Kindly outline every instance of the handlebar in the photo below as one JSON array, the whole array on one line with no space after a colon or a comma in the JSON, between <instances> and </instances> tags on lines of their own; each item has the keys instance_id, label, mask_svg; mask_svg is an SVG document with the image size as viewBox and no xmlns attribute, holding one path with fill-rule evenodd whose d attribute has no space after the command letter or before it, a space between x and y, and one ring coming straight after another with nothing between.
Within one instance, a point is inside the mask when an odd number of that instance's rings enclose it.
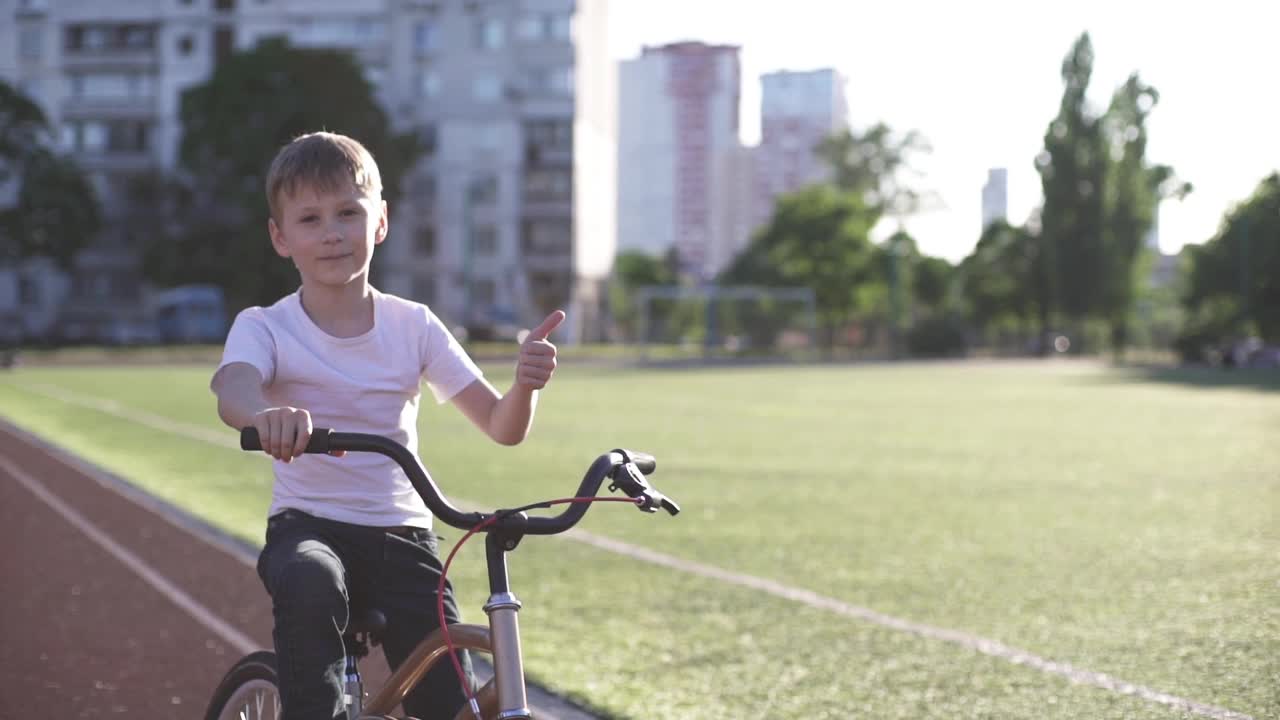
<instances>
[{"instance_id":1,"label":"handlebar","mask_svg":"<svg viewBox=\"0 0 1280 720\"><path fill-rule=\"evenodd\" d=\"M452 505L445 497L416 456L403 445L390 438L372 434L339 432L326 428L314 428L305 453L327 453L335 451L374 452L388 457L400 466L433 514L448 525L465 530L474 528L497 513L463 512ZM655 471L657 462L651 454L615 449L598 457L586 472L576 494L580 498L594 498L605 478L611 479L610 490L619 489L636 500L640 509L652 513L661 507L672 515L679 514L680 506L647 483L645 476ZM528 534L549 535L561 533L576 525L588 509L585 503L572 503L566 510L553 517L529 517L523 531ZM247 427L241 430L240 446L247 451L263 450L256 427Z\"/></svg>"}]
</instances>

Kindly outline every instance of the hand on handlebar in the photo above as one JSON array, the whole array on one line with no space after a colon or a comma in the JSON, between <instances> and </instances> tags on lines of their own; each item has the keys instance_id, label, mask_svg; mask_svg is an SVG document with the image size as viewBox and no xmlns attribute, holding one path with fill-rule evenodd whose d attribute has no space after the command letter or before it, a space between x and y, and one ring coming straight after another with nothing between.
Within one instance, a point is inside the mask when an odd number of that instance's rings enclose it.
<instances>
[{"instance_id":1,"label":"hand on handlebar","mask_svg":"<svg viewBox=\"0 0 1280 720\"><path fill-rule=\"evenodd\" d=\"M275 407L265 409L255 414L253 419L260 449L280 461L290 463L292 459L306 452L316 452L308 448L314 431L310 414L306 409L290 407ZM335 456L343 456L345 451L338 450L329 453Z\"/></svg>"}]
</instances>

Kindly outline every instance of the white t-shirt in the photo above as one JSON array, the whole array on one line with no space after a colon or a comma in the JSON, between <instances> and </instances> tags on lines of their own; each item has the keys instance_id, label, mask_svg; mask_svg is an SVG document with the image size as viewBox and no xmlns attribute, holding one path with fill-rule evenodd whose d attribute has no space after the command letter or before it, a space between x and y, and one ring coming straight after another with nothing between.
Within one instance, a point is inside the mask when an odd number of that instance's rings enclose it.
<instances>
[{"instance_id":1,"label":"white t-shirt","mask_svg":"<svg viewBox=\"0 0 1280 720\"><path fill-rule=\"evenodd\" d=\"M250 307L238 314L228 334L219 368L241 361L256 367L263 377L265 399L274 406L291 406L309 410L315 427L388 436L417 454L417 421L421 382L425 380L438 402L442 404L483 375L439 319L424 305L371 289L374 303L374 327L368 332L353 338L335 338L317 327L303 309L298 291L266 308ZM431 514L399 466L381 454L358 452L339 457L306 453L287 464L274 460L275 479L269 516L290 507L320 517L367 526L431 526Z\"/></svg>"}]
</instances>

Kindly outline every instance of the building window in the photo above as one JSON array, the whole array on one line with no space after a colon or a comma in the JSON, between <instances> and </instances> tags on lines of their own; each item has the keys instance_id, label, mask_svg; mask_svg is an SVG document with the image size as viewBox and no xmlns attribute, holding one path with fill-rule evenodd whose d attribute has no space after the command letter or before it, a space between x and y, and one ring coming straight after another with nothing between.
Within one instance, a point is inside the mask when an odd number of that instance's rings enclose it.
<instances>
[{"instance_id":1,"label":"building window","mask_svg":"<svg viewBox=\"0 0 1280 720\"><path fill-rule=\"evenodd\" d=\"M140 73L83 73L69 76L71 96L78 99L97 100L136 99L151 98L154 93L154 80L151 75Z\"/></svg>"},{"instance_id":2,"label":"building window","mask_svg":"<svg viewBox=\"0 0 1280 720\"><path fill-rule=\"evenodd\" d=\"M417 254L429 257L434 255L436 250L436 232L434 226L428 224L420 227L416 233L415 242L415 250Z\"/></svg>"},{"instance_id":3,"label":"building window","mask_svg":"<svg viewBox=\"0 0 1280 720\"><path fill-rule=\"evenodd\" d=\"M428 157L432 156L436 152L438 145L438 127L434 124L425 124L418 130L418 138L422 148L423 154Z\"/></svg>"},{"instance_id":4,"label":"building window","mask_svg":"<svg viewBox=\"0 0 1280 720\"><path fill-rule=\"evenodd\" d=\"M102 121L85 121L82 126L76 147L92 152L102 152L106 150L108 139L108 126Z\"/></svg>"},{"instance_id":5,"label":"building window","mask_svg":"<svg viewBox=\"0 0 1280 720\"><path fill-rule=\"evenodd\" d=\"M218 11L234 11L236 6L235 0L214 0L214 9Z\"/></svg>"},{"instance_id":6,"label":"building window","mask_svg":"<svg viewBox=\"0 0 1280 720\"><path fill-rule=\"evenodd\" d=\"M493 175L484 175L474 179L468 189L468 202L473 205L491 205L496 203L498 198L498 178Z\"/></svg>"},{"instance_id":7,"label":"building window","mask_svg":"<svg viewBox=\"0 0 1280 720\"><path fill-rule=\"evenodd\" d=\"M132 50L146 50L154 47L154 32L153 28L146 26L124 26L121 31L120 43L124 48Z\"/></svg>"},{"instance_id":8,"label":"building window","mask_svg":"<svg viewBox=\"0 0 1280 720\"><path fill-rule=\"evenodd\" d=\"M436 181L434 176L428 172L411 176L412 179L408 189L409 199L413 204L423 210L428 210L435 205L436 197Z\"/></svg>"},{"instance_id":9,"label":"building window","mask_svg":"<svg viewBox=\"0 0 1280 720\"><path fill-rule=\"evenodd\" d=\"M427 69L422 72L419 81L419 96L426 99L433 99L437 98L441 95L443 88L442 77L438 71L431 69Z\"/></svg>"},{"instance_id":10,"label":"building window","mask_svg":"<svg viewBox=\"0 0 1280 720\"><path fill-rule=\"evenodd\" d=\"M497 74L489 72L483 72L475 76L473 81L472 92L473 98L478 101L485 102L492 102L496 101L500 98L502 90L502 84L501 79Z\"/></svg>"},{"instance_id":11,"label":"building window","mask_svg":"<svg viewBox=\"0 0 1280 720\"><path fill-rule=\"evenodd\" d=\"M475 47L484 50L496 50L502 48L505 42L505 31L501 20L493 18L481 18L476 21L475 30Z\"/></svg>"},{"instance_id":12,"label":"building window","mask_svg":"<svg viewBox=\"0 0 1280 720\"><path fill-rule=\"evenodd\" d=\"M440 29L438 23L433 20L423 20L416 23L414 27L414 47L418 55L427 55L440 50Z\"/></svg>"},{"instance_id":13,"label":"building window","mask_svg":"<svg viewBox=\"0 0 1280 720\"><path fill-rule=\"evenodd\" d=\"M537 219L524 221L522 228L522 249L524 254L529 256L548 255L566 255L572 250L572 224L568 219Z\"/></svg>"},{"instance_id":14,"label":"building window","mask_svg":"<svg viewBox=\"0 0 1280 720\"><path fill-rule=\"evenodd\" d=\"M195 44L194 36L190 34L183 34L178 40L178 51L180 55L187 56L193 52Z\"/></svg>"},{"instance_id":15,"label":"building window","mask_svg":"<svg viewBox=\"0 0 1280 720\"><path fill-rule=\"evenodd\" d=\"M435 298L435 285L434 278L430 275L416 275L413 281L413 290L414 300L423 304L429 304L433 302Z\"/></svg>"},{"instance_id":16,"label":"building window","mask_svg":"<svg viewBox=\"0 0 1280 720\"><path fill-rule=\"evenodd\" d=\"M19 304L26 306L33 306L38 304L39 300L39 289L33 277L23 274L18 274L18 288Z\"/></svg>"},{"instance_id":17,"label":"building window","mask_svg":"<svg viewBox=\"0 0 1280 720\"><path fill-rule=\"evenodd\" d=\"M37 60L43 55L43 43L44 31L43 27L36 25L24 25L19 31L19 54L21 58L28 60Z\"/></svg>"},{"instance_id":18,"label":"building window","mask_svg":"<svg viewBox=\"0 0 1280 720\"><path fill-rule=\"evenodd\" d=\"M572 121L568 119L542 119L527 121L524 126L526 150L535 155L538 150L549 150L565 152L572 152L573 134L573 128Z\"/></svg>"},{"instance_id":19,"label":"building window","mask_svg":"<svg viewBox=\"0 0 1280 720\"><path fill-rule=\"evenodd\" d=\"M572 66L556 66L554 67L536 67L526 69L524 74L526 90L533 95L547 95L559 97L572 97L574 81Z\"/></svg>"},{"instance_id":20,"label":"building window","mask_svg":"<svg viewBox=\"0 0 1280 720\"><path fill-rule=\"evenodd\" d=\"M76 150L94 153L112 152L125 153L134 153L147 152L150 147L151 129L149 123L131 120L118 120L114 121L73 121L63 126L62 139L65 147L69 150Z\"/></svg>"},{"instance_id":21,"label":"building window","mask_svg":"<svg viewBox=\"0 0 1280 720\"><path fill-rule=\"evenodd\" d=\"M525 175L524 197L528 200L538 202L569 202L572 197L572 184L570 171L564 169L548 168L535 168L527 171Z\"/></svg>"},{"instance_id":22,"label":"building window","mask_svg":"<svg viewBox=\"0 0 1280 720\"><path fill-rule=\"evenodd\" d=\"M487 278L479 278L472 281L471 294L471 299L473 303L484 305L493 305L496 300L496 285L493 279Z\"/></svg>"},{"instance_id":23,"label":"building window","mask_svg":"<svg viewBox=\"0 0 1280 720\"><path fill-rule=\"evenodd\" d=\"M553 41L570 41L572 33L572 17L570 13L537 12L524 15L518 23L517 34L522 41L533 43Z\"/></svg>"},{"instance_id":24,"label":"building window","mask_svg":"<svg viewBox=\"0 0 1280 720\"><path fill-rule=\"evenodd\" d=\"M497 229L491 225L483 225L472 228L471 235L472 251L476 257L494 257L498 251L498 240Z\"/></svg>"}]
</instances>

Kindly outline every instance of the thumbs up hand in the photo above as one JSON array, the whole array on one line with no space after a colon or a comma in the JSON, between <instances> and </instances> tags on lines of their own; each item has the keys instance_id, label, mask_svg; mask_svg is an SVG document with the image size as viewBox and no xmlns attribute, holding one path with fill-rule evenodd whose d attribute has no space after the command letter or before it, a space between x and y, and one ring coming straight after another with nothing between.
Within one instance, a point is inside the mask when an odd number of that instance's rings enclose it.
<instances>
[{"instance_id":1,"label":"thumbs up hand","mask_svg":"<svg viewBox=\"0 0 1280 720\"><path fill-rule=\"evenodd\" d=\"M566 315L563 311L557 310L552 313L537 327L530 331L521 345L516 371L516 381L518 385L535 390L543 388L549 383L556 367L556 346L546 339L564 320Z\"/></svg>"}]
</instances>

